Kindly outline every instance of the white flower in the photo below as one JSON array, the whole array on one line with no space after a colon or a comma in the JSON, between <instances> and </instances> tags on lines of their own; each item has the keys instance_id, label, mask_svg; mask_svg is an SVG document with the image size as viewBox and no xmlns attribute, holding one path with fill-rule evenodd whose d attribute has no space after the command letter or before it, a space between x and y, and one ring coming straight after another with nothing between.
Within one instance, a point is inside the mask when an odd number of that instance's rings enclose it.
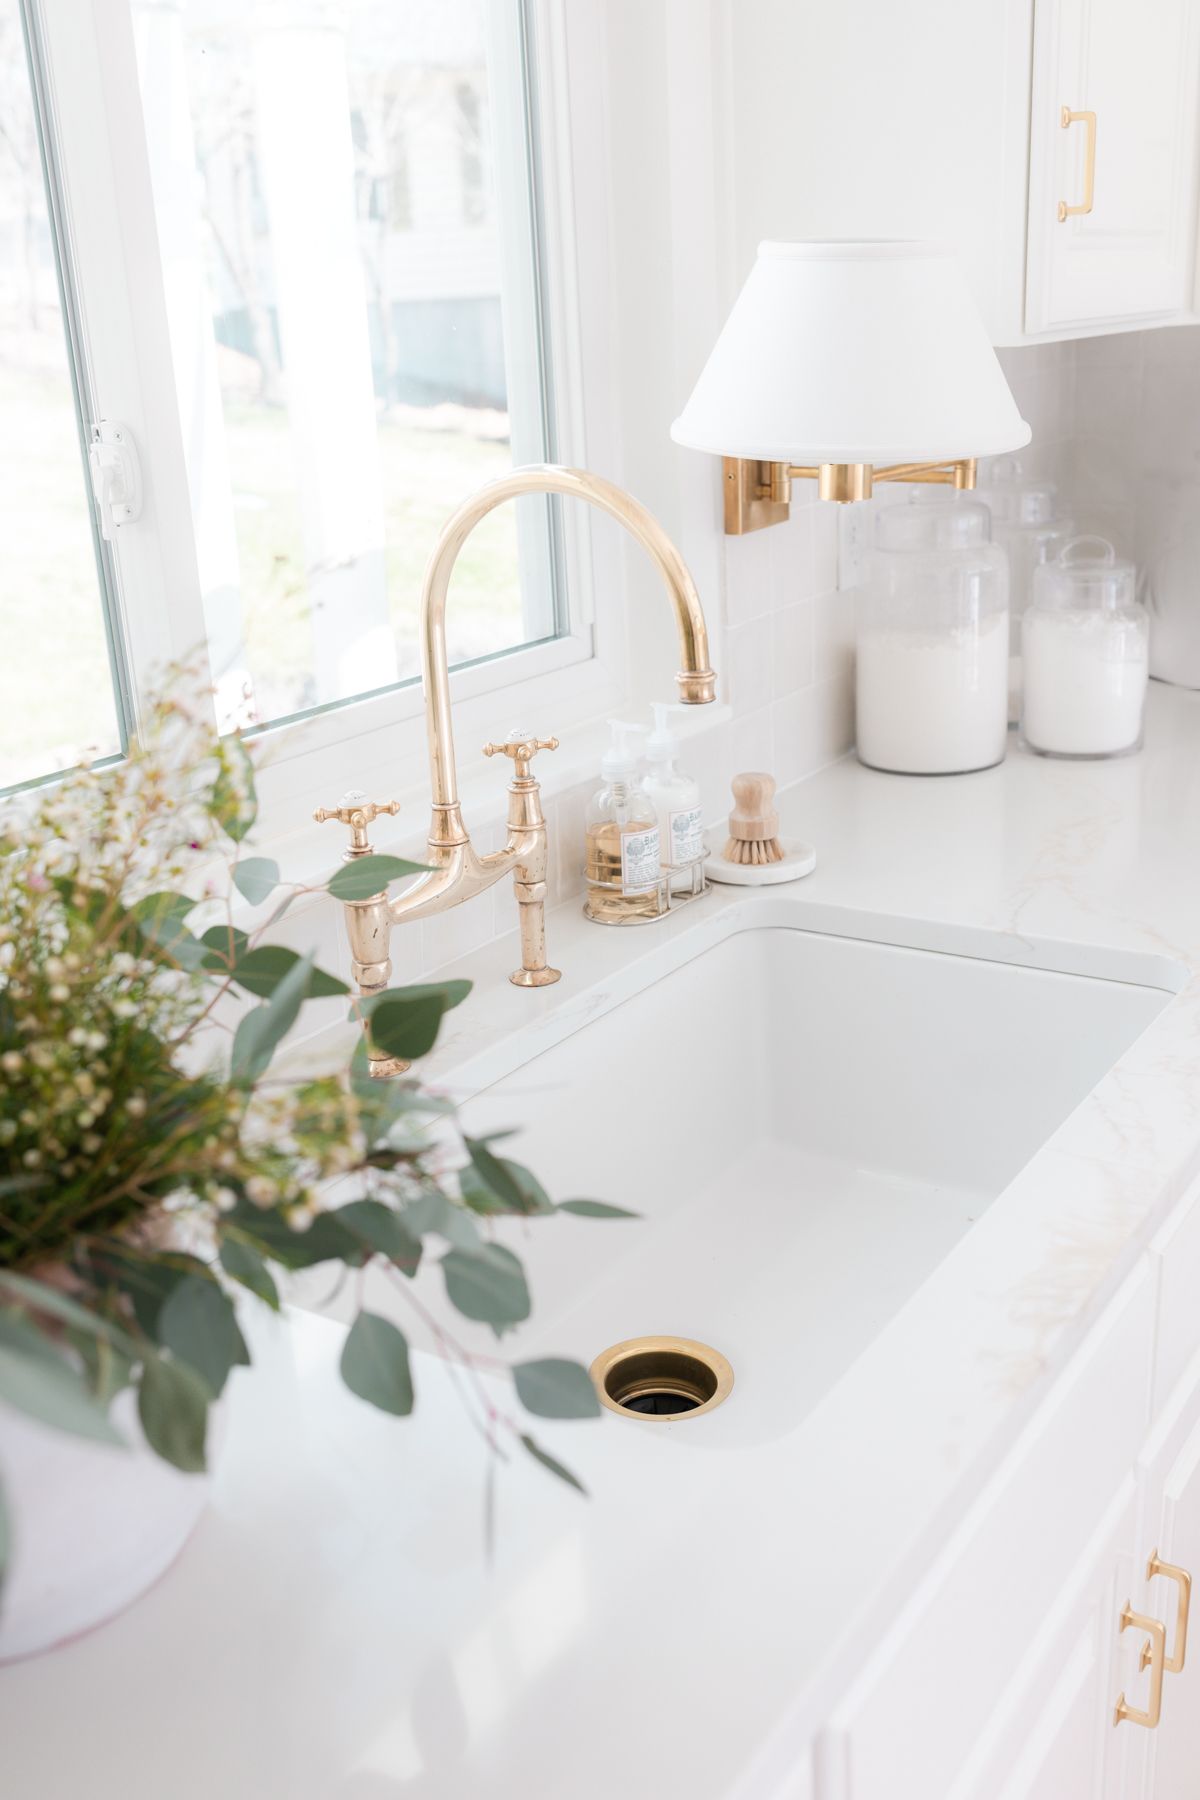
<instances>
[{"instance_id":1,"label":"white flower","mask_svg":"<svg viewBox=\"0 0 1200 1800\"><path fill-rule=\"evenodd\" d=\"M86 1047L88 1034L85 1028L77 1026L71 1029L66 1036L69 1044L75 1047Z\"/></svg>"},{"instance_id":2,"label":"white flower","mask_svg":"<svg viewBox=\"0 0 1200 1800\"><path fill-rule=\"evenodd\" d=\"M24 1067L24 1059L19 1051L11 1050L4 1052L0 1059L0 1066L6 1074L13 1076L18 1075Z\"/></svg>"},{"instance_id":3,"label":"white flower","mask_svg":"<svg viewBox=\"0 0 1200 1800\"><path fill-rule=\"evenodd\" d=\"M65 1004L71 999L71 992L70 987L61 982L54 982L49 989L49 998L57 1004Z\"/></svg>"},{"instance_id":4,"label":"white flower","mask_svg":"<svg viewBox=\"0 0 1200 1800\"><path fill-rule=\"evenodd\" d=\"M257 1206L267 1206L273 1203L278 1196L277 1184L265 1176L251 1176L246 1183L246 1195Z\"/></svg>"},{"instance_id":5,"label":"white flower","mask_svg":"<svg viewBox=\"0 0 1200 1800\"><path fill-rule=\"evenodd\" d=\"M141 1094L132 1094L125 1103L125 1109L128 1116L135 1119L143 1117L147 1110L147 1102Z\"/></svg>"},{"instance_id":6,"label":"white flower","mask_svg":"<svg viewBox=\"0 0 1200 1800\"><path fill-rule=\"evenodd\" d=\"M88 1033L87 1046L90 1050L97 1052L107 1048L107 1038L102 1032L94 1030Z\"/></svg>"}]
</instances>

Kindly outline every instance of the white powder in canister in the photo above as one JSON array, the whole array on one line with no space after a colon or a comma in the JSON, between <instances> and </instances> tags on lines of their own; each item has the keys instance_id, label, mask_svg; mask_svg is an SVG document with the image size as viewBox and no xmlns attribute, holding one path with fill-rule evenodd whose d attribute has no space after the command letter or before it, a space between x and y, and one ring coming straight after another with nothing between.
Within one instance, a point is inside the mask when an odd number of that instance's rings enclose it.
<instances>
[{"instance_id":1,"label":"white powder in canister","mask_svg":"<svg viewBox=\"0 0 1200 1800\"><path fill-rule=\"evenodd\" d=\"M912 774L965 772L992 766L1004 758L1007 734L1009 639L1007 613L993 616L979 631L959 630L944 633L905 631L885 626L860 629L857 640L856 687L858 755L871 767Z\"/></svg>"},{"instance_id":2,"label":"white powder in canister","mask_svg":"<svg viewBox=\"0 0 1200 1800\"><path fill-rule=\"evenodd\" d=\"M1033 607L1023 620L1023 686L1022 735L1032 749L1065 756L1097 756L1130 750L1140 742L1148 674L1147 633L1139 621L1095 610L1053 611Z\"/></svg>"}]
</instances>

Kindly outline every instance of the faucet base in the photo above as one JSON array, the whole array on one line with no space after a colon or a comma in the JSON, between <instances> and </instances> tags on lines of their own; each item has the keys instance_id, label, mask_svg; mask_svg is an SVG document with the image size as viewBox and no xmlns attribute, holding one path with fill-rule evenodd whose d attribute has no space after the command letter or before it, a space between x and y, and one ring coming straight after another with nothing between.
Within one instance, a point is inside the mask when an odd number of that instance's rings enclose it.
<instances>
[{"instance_id":1,"label":"faucet base","mask_svg":"<svg viewBox=\"0 0 1200 1800\"><path fill-rule=\"evenodd\" d=\"M551 985L561 979L561 971L549 966L536 969L520 969L512 973L509 978L511 983L520 987L533 988Z\"/></svg>"}]
</instances>

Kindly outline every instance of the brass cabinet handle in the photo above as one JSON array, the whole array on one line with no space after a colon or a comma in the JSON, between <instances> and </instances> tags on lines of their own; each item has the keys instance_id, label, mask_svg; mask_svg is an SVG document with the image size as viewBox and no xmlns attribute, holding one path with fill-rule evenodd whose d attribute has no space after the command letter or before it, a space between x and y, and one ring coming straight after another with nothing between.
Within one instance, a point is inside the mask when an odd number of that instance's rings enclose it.
<instances>
[{"instance_id":1,"label":"brass cabinet handle","mask_svg":"<svg viewBox=\"0 0 1200 1800\"><path fill-rule=\"evenodd\" d=\"M1181 1673L1185 1663L1191 1592L1191 1576L1184 1568L1164 1562L1156 1549L1147 1563L1147 1580L1160 1576L1176 1582L1178 1589L1175 1642L1173 1654L1164 1656L1164 1670L1170 1673ZM1148 1665L1147 1653L1144 1648L1142 1668Z\"/></svg>"},{"instance_id":2,"label":"brass cabinet handle","mask_svg":"<svg viewBox=\"0 0 1200 1800\"><path fill-rule=\"evenodd\" d=\"M1123 1693L1119 1696L1114 1713L1114 1725L1124 1721L1150 1729L1157 1728L1161 1715L1163 1682L1166 1662L1165 1626L1162 1622L1133 1611L1128 1600L1120 1616L1119 1632L1132 1628L1143 1630L1148 1634L1148 1642L1143 1648L1141 1666L1150 1668L1150 1690L1148 1704L1145 1710L1129 1706Z\"/></svg>"},{"instance_id":3,"label":"brass cabinet handle","mask_svg":"<svg viewBox=\"0 0 1200 1800\"><path fill-rule=\"evenodd\" d=\"M1060 114L1060 125L1065 131L1075 122L1084 122L1087 133L1085 155L1084 198L1080 203L1070 204L1064 200L1059 201L1057 211L1058 222L1065 222L1068 217L1090 213L1093 209L1094 197L1097 118L1095 111L1088 110L1074 111L1063 105Z\"/></svg>"}]
</instances>

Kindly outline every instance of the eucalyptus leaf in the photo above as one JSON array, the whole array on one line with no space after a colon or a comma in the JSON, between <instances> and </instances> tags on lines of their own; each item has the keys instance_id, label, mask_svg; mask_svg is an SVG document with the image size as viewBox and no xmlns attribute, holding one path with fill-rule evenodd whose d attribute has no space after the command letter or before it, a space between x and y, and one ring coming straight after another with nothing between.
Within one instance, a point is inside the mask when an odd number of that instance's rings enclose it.
<instances>
[{"instance_id":1,"label":"eucalyptus leaf","mask_svg":"<svg viewBox=\"0 0 1200 1800\"><path fill-rule=\"evenodd\" d=\"M521 1434L520 1441L529 1454L545 1468L586 1497L587 1490L575 1475L564 1465L542 1448L530 1435Z\"/></svg>"},{"instance_id":2,"label":"eucalyptus leaf","mask_svg":"<svg viewBox=\"0 0 1200 1800\"><path fill-rule=\"evenodd\" d=\"M112 1285L129 1300L139 1327L148 1338L157 1342L161 1310L171 1291L190 1274L205 1275L205 1265L197 1259L183 1253L169 1252L154 1258L137 1254L121 1244L104 1242L91 1248L88 1253L88 1270L100 1283Z\"/></svg>"},{"instance_id":3,"label":"eucalyptus leaf","mask_svg":"<svg viewBox=\"0 0 1200 1800\"><path fill-rule=\"evenodd\" d=\"M205 954L202 945L189 931L185 922L198 903L187 895L164 891L145 896L130 909L130 915L142 939L185 969L194 969L201 966Z\"/></svg>"},{"instance_id":4,"label":"eucalyptus leaf","mask_svg":"<svg viewBox=\"0 0 1200 1800\"><path fill-rule=\"evenodd\" d=\"M277 1287L259 1252L249 1244L236 1237L223 1235L219 1253L221 1265L229 1277L254 1294L274 1310L279 1310L280 1301Z\"/></svg>"},{"instance_id":5,"label":"eucalyptus leaf","mask_svg":"<svg viewBox=\"0 0 1200 1800\"><path fill-rule=\"evenodd\" d=\"M57 1288L31 1277L23 1276L12 1271L0 1271L0 1297L5 1293L26 1305L29 1310L42 1313L97 1339L106 1341L130 1356L136 1355L136 1346L128 1334L110 1321L84 1307Z\"/></svg>"},{"instance_id":6,"label":"eucalyptus leaf","mask_svg":"<svg viewBox=\"0 0 1200 1800\"><path fill-rule=\"evenodd\" d=\"M473 1250L482 1244L478 1228L470 1214L464 1207L456 1205L441 1191L432 1191L409 1202L403 1209L402 1217L407 1228L416 1236L423 1236L429 1232L434 1232L458 1249Z\"/></svg>"},{"instance_id":7,"label":"eucalyptus leaf","mask_svg":"<svg viewBox=\"0 0 1200 1800\"><path fill-rule=\"evenodd\" d=\"M272 858L254 857L237 862L233 871L233 881L238 890L251 905L258 905L265 901L279 884L280 874L278 865Z\"/></svg>"},{"instance_id":8,"label":"eucalyptus leaf","mask_svg":"<svg viewBox=\"0 0 1200 1800\"><path fill-rule=\"evenodd\" d=\"M102 1406L93 1398L81 1373L53 1350L33 1327L8 1315L0 1315L0 1398L23 1413L64 1432L98 1442L120 1445L124 1442Z\"/></svg>"},{"instance_id":9,"label":"eucalyptus leaf","mask_svg":"<svg viewBox=\"0 0 1200 1800\"><path fill-rule=\"evenodd\" d=\"M639 1213L610 1204L590 1199L572 1199L558 1203L556 1211L578 1216L598 1219L609 1218L641 1218Z\"/></svg>"},{"instance_id":10,"label":"eucalyptus leaf","mask_svg":"<svg viewBox=\"0 0 1200 1800\"><path fill-rule=\"evenodd\" d=\"M420 1238L413 1235L397 1212L380 1201L364 1199L342 1206L334 1215L335 1219L372 1251L381 1254L408 1276L415 1276L421 1259L422 1247Z\"/></svg>"},{"instance_id":11,"label":"eucalyptus leaf","mask_svg":"<svg viewBox=\"0 0 1200 1800\"><path fill-rule=\"evenodd\" d=\"M295 951L278 945L261 945L255 948L240 950L229 972L235 982L249 992L261 997L270 997L301 959ZM321 998L345 994L350 990L344 981L313 965L309 957L310 975L303 998Z\"/></svg>"},{"instance_id":12,"label":"eucalyptus leaf","mask_svg":"<svg viewBox=\"0 0 1200 1800\"><path fill-rule=\"evenodd\" d=\"M366 1259L360 1240L351 1234L332 1212L319 1213L305 1230L295 1230L278 1210L259 1207L243 1201L223 1217L223 1226L260 1249L268 1259L290 1270L304 1269L325 1261L340 1260L357 1267Z\"/></svg>"},{"instance_id":13,"label":"eucalyptus leaf","mask_svg":"<svg viewBox=\"0 0 1200 1800\"><path fill-rule=\"evenodd\" d=\"M227 925L218 925L207 929L199 940L206 950L201 967L228 974L234 964L247 948L249 941L247 933L241 929Z\"/></svg>"},{"instance_id":14,"label":"eucalyptus leaf","mask_svg":"<svg viewBox=\"0 0 1200 1800\"><path fill-rule=\"evenodd\" d=\"M375 1009L371 1021L371 1036L376 1048L386 1054L408 1060L413 1060L427 1054L436 1041L445 1007L442 997L432 992L413 1000L393 1000Z\"/></svg>"},{"instance_id":15,"label":"eucalyptus leaf","mask_svg":"<svg viewBox=\"0 0 1200 1800\"><path fill-rule=\"evenodd\" d=\"M598 1416L600 1405L590 1374L581 1364L562 1358L546 1358L519 1363L512 1369L518 1397L529 1412L547 1418L581 1418Z\"/></svg>"},{"instance_id":16,"label":"eucalyptus leaf","mask_svg":"<svg viewBox=\"0 0 1200 1800\"><path fill-rule=\"evenodd\" d=\"M118 1349L106 1338L95 1336L75 1328L68 1328L67 1337L82 1361L87 1374L87 1384L93 1397L103 1409L107 1409L117 1394L130 1384L135 1359Z\"/></svg>"},{"instance_id":17,"label":"eucalyptus leaf","mask_svg":"<svg viewBox=\"0 0 1200 1800\"><path fill-rule=\"evenodd\" d=\"M370 1017L378 1006L394 1000L412 1000L431 995L442 996L444 1010L451 1010L462 1004L471 992L474 984L470 980L456 978L442 983L411 984L403 987L387 988L374 993L359 996L356 1002L356 1008L363 1016Z\"/></svg>"},{"instance_id":18,"label":"eucalyptus leaf","mask_svg":"<svg viewBox=\"0 0 1200 1800\"><path fill-rule=\"evenodd\" d=\"M159 1321L159 1343L199 1375L214 1398L220 1396L232 1367L250 1363L249 1353L237 1322L232 1301L214 1278L189 1275L172 1290L162 1308Z\"/></svg>"},{"instance_id":19,"label":"eucalyptus leaf","mask_svg":"<svg viewBox=\"0 0 1200 1800\"><path fill-rule=\"evenodd\" d=\"M523 1268L516 1256L502 1245L481 1244L474 1250L451 1249L441 1261L447 1295L452 1305L467 1318L488 1323L497 1333L528 1318L531 1310L530 1296Z\"/></svg>"},{"instance_id":20,"label":"eucalyptus leaf","mask_svg":"<svg viewBox=\"0 0 1200 1800\"><path fill-rule=\"evenodd\" d=\"M397 1416L406 1416L413 1411L414 1397L407 1342L402 1332L391 1322L373 1313L361 1311L353 1322L344 1345L340 1365L343 1380L353 1393L381 1410Z\"/></svg>"},{"instance_id":21,"label":"eucalyptus leaf","mask_svg":"<svg viewBox=\"0 0 1200 1800\"><path fill-rule=\"evenodd\" d=\"M391 881L407 875L430 872L428 866L393 856L376 854L357 858L350 862L342 864L326 884L328 892L335 898L345 901L366 901L384 892Z\"/></svg>"},{"instance_id":22,"label":"eucalyptus leaf","mask_svg":"<svg viewBox=\"0 0 1200 1800\"><path fill-rule=\"evenodd\" d=\"M185 1364L153 1353L144 1362L138 1394L138 1414L147 1442L163 1458L184 1472L195 1473L204 1471L209 1390L200 1376Z\"/></svg>"},{"instance_id":23,"label":"eucalyptus leaf","mask_svg":"<svg viewBox=\"0 0 1200 1800\"><path fill-rule=\"evenodd\" d=\"M243 740L236 734L223 740L220 747L221 766L212 790L212 804L213 814L229 838L236 843L241 842L251 829L257 816L257 803L253 763Z\"/></svg>"},{"instance_id":24,"label":"eucalyptus leaf","mask_svg":"<svg viewBox=\"0 0 1200 1800\"><path fill-rule=\"evenodd\" d=\"M470 1160L469 1171L463 1171L460 1177L465 1201L477 1212L529 1216L553 1212L553 1205L535 1176L521 1164L495 1155L484 1140L463 1136Z\"/></svg>"},{"instance_id":25,"label":"eucalyptus leaf","mask_svg":"<svg viewBox=\"0 0 1200 1800\"><path fill-rule=\"evenodd\" d=\"M275 987L270 998L241 1018L235 1035L231 1061L231 1075L235 1081L253 1083L264 1073L279 1042L294 1023L307 993L312 970L312 955L308 954L295 960L292 966Z\"/></svg>"}]
</instances>

